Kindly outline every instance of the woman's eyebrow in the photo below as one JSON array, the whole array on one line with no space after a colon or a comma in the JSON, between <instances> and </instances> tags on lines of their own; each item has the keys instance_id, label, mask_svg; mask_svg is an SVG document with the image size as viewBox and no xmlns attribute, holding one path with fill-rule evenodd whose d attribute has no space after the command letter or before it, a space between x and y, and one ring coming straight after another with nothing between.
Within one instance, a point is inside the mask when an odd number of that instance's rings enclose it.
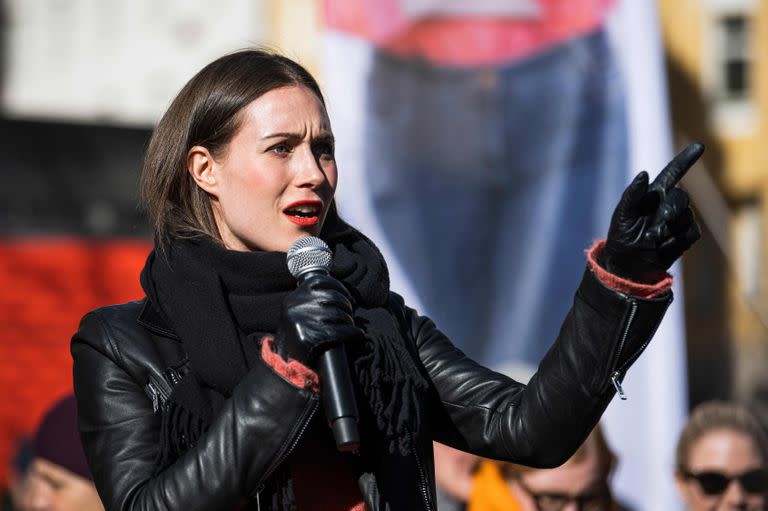
<instances>
[{"instance_id":1,"label":"woman's eyebrow","mask_svg":"<svg viewBox=\"0 0 768 511\"><path fill-rule=\"evenodd\" d=\"M300 133L282 132L277 132L265 135L261 138L265 139L280 138L284 138L293 140L298 139L303 139L304 135ZM313 137L313 141L320 141L335 142L335 137L331 132L327 131L321 131L317 136Z\"/></svg>"},{"instance_id":2,"label":"woman's eyebrow","mask_svg":"<svg viewBox=\"0 0 768 511\"><path fill-rule=\"evenodd\" d=\"M268 134L261 137L264 139L280 138L295 139L300 139L304 137L299 133L281 132L277 132L275 133Z\"/></svg>"},{"instance_id":3,"label":"woman's eyebrow","mask_svg":"<svg viewBox=\"0 0 768 511\"><path fill-rule=\"evenodd\" d=\"M313 142L317 142L326 143L333 145L335 144L335 138L333 134L329 132L322 132L317 136L313 138Z\"/></svg>"},{"instance_id":4,"label":"woman's eyebrow","mask_svg":"<svg viewBox=\"0 0 768 511\"><path fill-rule=\"evenodd\" d=\"M55 488L59 488L63 484L61 479L43 470L37 469L33 469L32 469L29 474L40 479Z\"/></svg>"}]
</instances>

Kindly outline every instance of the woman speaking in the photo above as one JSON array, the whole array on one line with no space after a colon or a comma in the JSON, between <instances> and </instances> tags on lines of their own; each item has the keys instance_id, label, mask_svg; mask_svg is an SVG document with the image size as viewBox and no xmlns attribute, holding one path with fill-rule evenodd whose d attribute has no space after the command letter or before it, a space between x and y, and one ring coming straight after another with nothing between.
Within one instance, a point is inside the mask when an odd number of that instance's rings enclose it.
<instances>
[{"instance_id":1,"label":"woman speaking","mask_svg":"<svg viewBox=\"0 0 768 511\"><path fill-rule=\"evenodd\" d=\"M409 308L390 290L386 264L372 242L338 217L333 200L338 179L332 130L319 86L306 70L287 58L257 49L228 54L205 67L184 86L156 127L148 148L141 178L141 197L155 229L155 247L141 272L144 300L97 309L84 317L71 345L81 436L98 491L107 510L392 510L435 509L432 440L487 457L538 467L556 466L569 458L593 428L620 385L628 368L644 349L672 299L667 269L700 235L685 193L674 186L704 149L695 143L678 155L651 184L645 172L634 178L617 205L606 240L590 248L586 272L558 337L527 387L477 364L455 348L430 320ZM359 415L360 447L355 453L339 452L320 408L323 379L318 377L318 361L326 349L345 346ZM297 282L286 268L286 253L297 238L319 236L333 251L330 274L315 273Z\"/></svg>"}]
</instances>

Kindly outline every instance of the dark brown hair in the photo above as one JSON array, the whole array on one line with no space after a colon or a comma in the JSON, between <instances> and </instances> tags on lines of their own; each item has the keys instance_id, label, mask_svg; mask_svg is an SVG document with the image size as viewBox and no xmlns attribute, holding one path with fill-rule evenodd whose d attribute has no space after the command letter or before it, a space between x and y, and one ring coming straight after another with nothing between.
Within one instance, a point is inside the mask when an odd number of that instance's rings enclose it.
<instances>
[{"instance_id":1,"label":"dark brown hair","mask_svg":"<svg viewBox=\"0 0 768 511\"><path fill-rule=\"evenodd\" d=\"M688 459L693 445L702 437L709 432L726 430L742 433L749 437L758 451L764 465L768 462L768 439L761 425L752 413L745 407L737 403L721 401L708 401L697 406L692 412L680 435L676 449L676 471L681 474L688 470Z\"/></svg>"},{"instance_id":2,"label":"dark brown hair","mask_svg":"<svg viewBox=\"0 0 768 511\"><path fill-rule=\"evenodd\" d=\"M171 237L183 237L204 234L220 240L207 192L198 187L187 170L187 153L196 145L206 147L214 157L221 155L241 125L240 111L250 103L267 92L284 86L299 85L307 87L325 104L318 83L301 65L279 54L263 49L246 49L224 56L210 63L197 73L179 92L153 132L145 157L140 182L141 201L152 223L157 243L161 245Z\"/></svg>"}]
</instances>

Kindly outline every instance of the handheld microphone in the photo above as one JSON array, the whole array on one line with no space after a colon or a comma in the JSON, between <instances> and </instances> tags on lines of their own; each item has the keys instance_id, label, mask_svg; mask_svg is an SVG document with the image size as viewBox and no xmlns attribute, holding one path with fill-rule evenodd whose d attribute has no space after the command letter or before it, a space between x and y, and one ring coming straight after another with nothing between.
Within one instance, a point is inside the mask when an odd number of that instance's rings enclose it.
<instances>
[{"instance_id":1,"label":"handheld microphone","mask_svg":"<svg viewBox=\"0 0 768 511\"><path fill-rule=\"evenodd\" d=\"M359 415L357 408L344 344L339 343L322 353L319 358L321 392L327 419L331 425L338 450L344 452L357 451L360 441L358 426ZM332 252L324 241L314 236L298 238L287 252L287 265L292 276L300 283L310 276L318 273L328 275L332 260Z\"/></svg>"}]
</instances>

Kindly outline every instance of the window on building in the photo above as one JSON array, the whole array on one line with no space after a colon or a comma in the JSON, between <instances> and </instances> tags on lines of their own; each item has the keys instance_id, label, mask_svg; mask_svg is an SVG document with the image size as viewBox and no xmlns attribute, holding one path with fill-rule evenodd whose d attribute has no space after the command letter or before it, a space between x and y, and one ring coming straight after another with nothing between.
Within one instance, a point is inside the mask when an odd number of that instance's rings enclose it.
<instances>
[{"instance_id":1,"label":"window on building","mask_svg":"<svg viewBox=\"0 0 768 511\"><path fill-rule=\"evenodd\" d=\"M749 18L743 14L731 14L722 16L719 20L720 87L720 95L726 100L742 100L748 98L750 90L750 25Z\"/></svg>"}]
</instances>

